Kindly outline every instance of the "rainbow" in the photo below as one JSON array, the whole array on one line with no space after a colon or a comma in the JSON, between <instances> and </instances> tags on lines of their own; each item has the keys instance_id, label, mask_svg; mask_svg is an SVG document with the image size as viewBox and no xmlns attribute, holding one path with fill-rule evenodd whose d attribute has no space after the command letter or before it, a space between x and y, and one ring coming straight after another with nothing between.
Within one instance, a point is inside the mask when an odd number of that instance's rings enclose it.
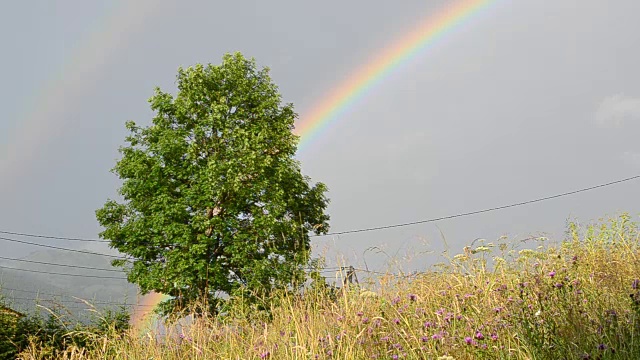
<instances>
[{"instance_id":1,"label":"rainbow","mask_svg":"<svg viewBox=\"0 0 640 360\"><path fill-rule=\"evenodd\" d=\"M133 309L130 320L130 324L139 332L147 332L153 330L151 327L156 319L156 317L153 313L153 309L161 302L170 298L170 296L154 292L151 292L141 298Z\"/></svg>"},{"instance_id":2,"label":"rainbow","mask_svg":"<svg viewBox=\"0 0 640 360\"><path fill-rule=\"evenodd\" d=\"M363 67L334 89L305 115L303 122L296 127L296 133L300 137L299 150L303 150L307 146L325 129L348 110L372 88L379 83L400 66L417 57L438 40L476 14L498 0L461 0L445 8L433 16L427 18L422 22L415 29L395 43L389 50L384 52ZM145 299L144 304L157 304L169 297L156 293L148 295ZM137 317L133 323L142 322Z\"/></svg>"},{"instance_id":3,"label":"rainbow","mask_svg":"<svg viewBox=\"0 0 640 360\"><path fill-rule=\"evenodd\" d=\"M302 121L296 128L296 132L300 137L299 150L302 151L327 128L354 106L357 101L365 96L367 92L404 64L417 57L447 34L497 0L461 0L443 9L432 16L428 17L409 33L397 41L390 47L350 76L345 81L335 88L305 115Z\"/></svg>"},{"instance_id":4,"label":"rainbow","mask_svg":"<svg viewBox=\"0 0 640 360\"><path fill-rule=\"evenodd\" d=\"M149 9L153 9L155 4L152 0L130 2L123 11L110 17L100 32L95 34L79 52L72 57L73 61L67 65L62 73L66 75L46 88L36 103L35 110L25 118L18 131L13 135L4 155L0 155L0 173L17 173L23 163L28 163L28 158L33 157L41 148L46 139L61 131L63 123L53 124L52 116L61 117L62 112L81 96L85 87L98 80L99 68L116 55L124 40L128 39L127 32L140 25L149 15ZM498 0L461 0L443 8L433 16L428 17L415 28L370 62L366 64L336 87L304 116L302 122L297 125L295 131L300 137L299 150L303 150L310 144L331 124L336 121L372 88L404 64L418 57L432 45L476 14ZM148 321L152 306L138 306L132 316L132 324L137 327ZM163 294L151 293L141 299L140 305L156 305L169 297ZM4 176L0 188L9 188Z\"/></svg>"}]
</instances>

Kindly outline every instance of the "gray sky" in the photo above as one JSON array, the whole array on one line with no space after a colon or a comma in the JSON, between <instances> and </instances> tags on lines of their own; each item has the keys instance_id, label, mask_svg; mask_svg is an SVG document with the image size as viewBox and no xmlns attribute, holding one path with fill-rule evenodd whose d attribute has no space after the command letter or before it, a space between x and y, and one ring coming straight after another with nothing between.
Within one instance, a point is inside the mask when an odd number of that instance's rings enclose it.
<instances>
[{"instance_id":1,"label":"gray sky","mask_svg":"<svg viewBox=\"0 0 640 360\"><path fill-rule=\"evenodd\" d=\"M304 173L328 185L332 232L438 217L528 200L640 174L640 100L640 25L637 21L640 5L637 0L497 1L380 83L299 154ZM301 118L346 78L451 1L351 2L252 1L234 2L189 1L91 2L77 0L54 3L49 1L7 2L0 12L0 40L3 45L0 120L0 230L95 238L99 230L94 213L120 184L110 171L118 157L117 149L125 137L124 121L149 123L151 115L147 102L155 85L174 92L176 69L196 63L219 63L224 52L240 51L270 68L286 102L293 102ZM624 211L639 215L640 181L513 209L405 228L313 240L320 252L326 249L331 262L341 253L351 263L362 266L364 249L380 245L388 254L413 255L412 270L436 262L436 255L416 255L421 251L442 251L441 230L455 251L479 236L493 241L503 234L515 240L543 232L561 236L568 216L586 222ZM3 256L21 257L42 249L0 241ZM26 239L58 246L106 251L106 247L58 240ZM370 268L383 269L384 255L370 254L366 259Z\"/></svg>"}]
</instances>

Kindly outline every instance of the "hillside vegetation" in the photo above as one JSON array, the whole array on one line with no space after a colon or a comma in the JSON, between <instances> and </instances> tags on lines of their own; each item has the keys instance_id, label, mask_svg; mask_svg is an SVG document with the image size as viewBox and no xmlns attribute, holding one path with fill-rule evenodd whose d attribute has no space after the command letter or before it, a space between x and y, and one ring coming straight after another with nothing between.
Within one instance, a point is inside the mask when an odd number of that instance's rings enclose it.
<instances>
[{"instance_id":1,"label":"hillside vegetation","mask_svg":"<svg viewBox=\"0 0 640 360\"><path fill-rule=\"evenodd\" d=\"M196 319L187 326L168 325L168 335L158 338L155 333L130 330L125 333L94 336L91 348L70 347L55 356L61 359L393 359L637 359L640 353L640 248L638 227L627 214L581 229L573 224L569 225L566 239L558 244L514 248L507 242L487 243L448 257L445 264L411 277L383 276L368 287L371 291L355 288L333 292L317 284L308 288L304 295L282 294L273 301L268 315L239 306L232 309L232 316L204 317ZM40 359L51 352L36 343L22 354L22 359Z\"/></svg>"}]
</instances>

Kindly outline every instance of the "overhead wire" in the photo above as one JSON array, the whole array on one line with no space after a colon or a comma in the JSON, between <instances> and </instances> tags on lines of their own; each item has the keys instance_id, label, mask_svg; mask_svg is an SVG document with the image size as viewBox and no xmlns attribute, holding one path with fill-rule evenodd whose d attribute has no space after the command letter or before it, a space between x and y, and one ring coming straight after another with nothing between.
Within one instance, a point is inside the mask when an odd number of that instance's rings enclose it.
<instances>
[{"instance_id":1,"label":"overhead wire","mask_svg":"<svg viewBox=\"0 0 640 360\"><path fill-rule=\"evenodd\" d=\"M37 302L40 301L44 302L61 303L80 305L88 303L88 304L107 305L124 306L147 307L151 307L156 305L142 304L126 304L108 302L90 301L84 301L79 299L74 301L68 300L59 300L36 298L11 297L10 297L11 300L33 301Z\"/></svg>"},{"instance_id":2,"label":"overhead wire","mask_svg":"<svg viewBox=\"0 0 640 360\"><path fill-rule=\"evenodd\" d=\"M521 206L553 199L568 196L633 180L640 178L640 175L630 177L580 189L526 201L468 212L434 218L396 224L366 228L356 229L311 236L316 237L321 236L340 235L373 231L402 227L444 220L473 215L499 210ZM118 259L127 260L127 258L106 254L30 242L22 240L0 237L1 240L30 245L78 253L108 257ZM5 269L54 275L108 279L124 279L120 277L116 277L49 272L27 269L23 269L0 266ZM4 231L3 229L0 233L21 236L54 239L78 241L95 241L104 242L101 240L66 237L60 237L44 235ZM0 257L7 260L20 261L44 264L45 265L81 268L106 271L117 271L119 270L101 269L70 265L39 262L30 260L16 259ZM337 270L343 270L342 267L333 267L319 270L323 272ZM385 273L371 271L362 269L356 269L365 272L383 274Z\"/></svg>"},{"instance_id":3,"label":"overhead wire","mask_svg":"<svg viewBox=\"0 0 640 360\"><path fill-rule=\"evenodd\" d=\"M622 183L634 180L640 178L640 174L626 178L580 189L520 202L473 211L469 212L409 222L357 229L348 230L317 235L309 235L312 237L317 237L347 234L374 231L420 224L462 217L521 206L576 194ZM109 242L108 240L90 239L86 238L55 236L0 230L0 234L5 234L29 237L76 241L103 242ZM105 254L93 253L94 255L115 256ZM40 246L45 245L34 243L29 244ZM10 239L10 241L21 242L15 239ZM0 237L0 239L6 240L8 239ZM65 251L70 249L61 249Z\"/></svg>"},{"instance_id":4,"label":"overhead wire","mask_svg":"<svg viewBox=\"0 0 640 360\"><path fill-rule=\"evenodd\" d=\"M51 296L56 296L64 297L73 298L77 301L81 302L86 301L91 304L117 305L130 306L152 306L154 305L142 304L125 303L101 301L97 300L95 301L83 299L82 301L80 297L75 297L71 295L67 294L57 294L55 293L38 291L17 289L0 286L0 290L10 292L18 292L31 294ZM50 299L49 299L35 298L31 300L37 300L55 301ZM10 298L14 298L13 296L9 296ZM27 299L21 298L23 300Z\"/></svg>"},{"instance_id":5,"label":"overhead wire","mask_svg":"<svg viewBox=\"0 0 640 360\"><path fill-rule=\"evenodd\" d=\"M634 180L640 178L640 175L634 176L602 184L554 195L548 196L526 201L514 203L507 205L500 206L479 210L451 215L416 221L389 225L365 228L335 232L317 235L310 235L313 237L350 234L395 228L440 221L450 219L468 216L499 210L521 206L534 203L548 200L567 196L617 184Z\"/></svg>"},{"instance_id":6,"label":"overhead wire","mask_svg":"<svg viewBox=\"0 0 640 360\"><path fill-rule=\"evenodd\" d=\"M0 269L5 269L9 270L18 271L38 273L50 275L69 276L74 277L93 278L104 279L108 279L127 280L123 277L107 276L103 276L87 274L83 275L84 274L73 274L65 273L51 272L29 269L25 269L17 268L2 266L0 264Z\"/></svg>"},{"instance_id":7,"label":"overhead wire","mask_svg":"<svg viewBox=\"0 0 640 360\"><path fill-rule=\"evenodd\" d=\"M74 241L93 242L97 242L108 243L110 240L92 239L82 238L66 237L62 237L47 235L36 234L32 234L16 232L6 231L0 230L0 234L29 237L38 238L54 239L61 240Z\"/></svg>"},{"instance_id":8,"label":"overhead wire","mask_svg":"<svg viewBox=\"0 0 640 360\"><path fill-rule=\"evenodd\" d=\"M107 254L88 251L73 249L50 245L37 243L21 240L8 238L4 237L0 237L0 241L1 240L35 246L49 248L59 250L72 252L86 254L101 256L117 259L123 260L127 260L127 258L114 255Z\"/></svg>"},{"instance_id":9,"label":"overhead wire","mask_svg":"<svg viewBox=\"0 0 640 360\"><path fill-rule=\"evenodd\" d=\"M110 269L92 267L77 265L63 264L44 262L32 260L12 258L8 257L0 256L0 259L11 261L23 262L39 264L50 266L57 266L62 267L75 268L93 270L100 271L115 272L122 273L122 270Z\"/></svg>"}]
</instances>

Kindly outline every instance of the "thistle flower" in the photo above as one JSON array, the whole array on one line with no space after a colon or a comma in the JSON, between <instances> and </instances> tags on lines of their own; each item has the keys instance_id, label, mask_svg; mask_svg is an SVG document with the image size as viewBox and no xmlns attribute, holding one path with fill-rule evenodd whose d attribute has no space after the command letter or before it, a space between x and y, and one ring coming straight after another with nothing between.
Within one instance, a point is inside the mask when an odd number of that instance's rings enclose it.
<instances>
[{"instance_id":1,"label":"thistle flower","mask_svg":"<svg viewBox=\"0 0 640 360\"><path fill-rule=\"evenodd\" d=\"M433 327L435 325L432 322L428 321L427 320L424 324L424 327L428 329L429 328Z\"/></svg>"}]
</instances>

